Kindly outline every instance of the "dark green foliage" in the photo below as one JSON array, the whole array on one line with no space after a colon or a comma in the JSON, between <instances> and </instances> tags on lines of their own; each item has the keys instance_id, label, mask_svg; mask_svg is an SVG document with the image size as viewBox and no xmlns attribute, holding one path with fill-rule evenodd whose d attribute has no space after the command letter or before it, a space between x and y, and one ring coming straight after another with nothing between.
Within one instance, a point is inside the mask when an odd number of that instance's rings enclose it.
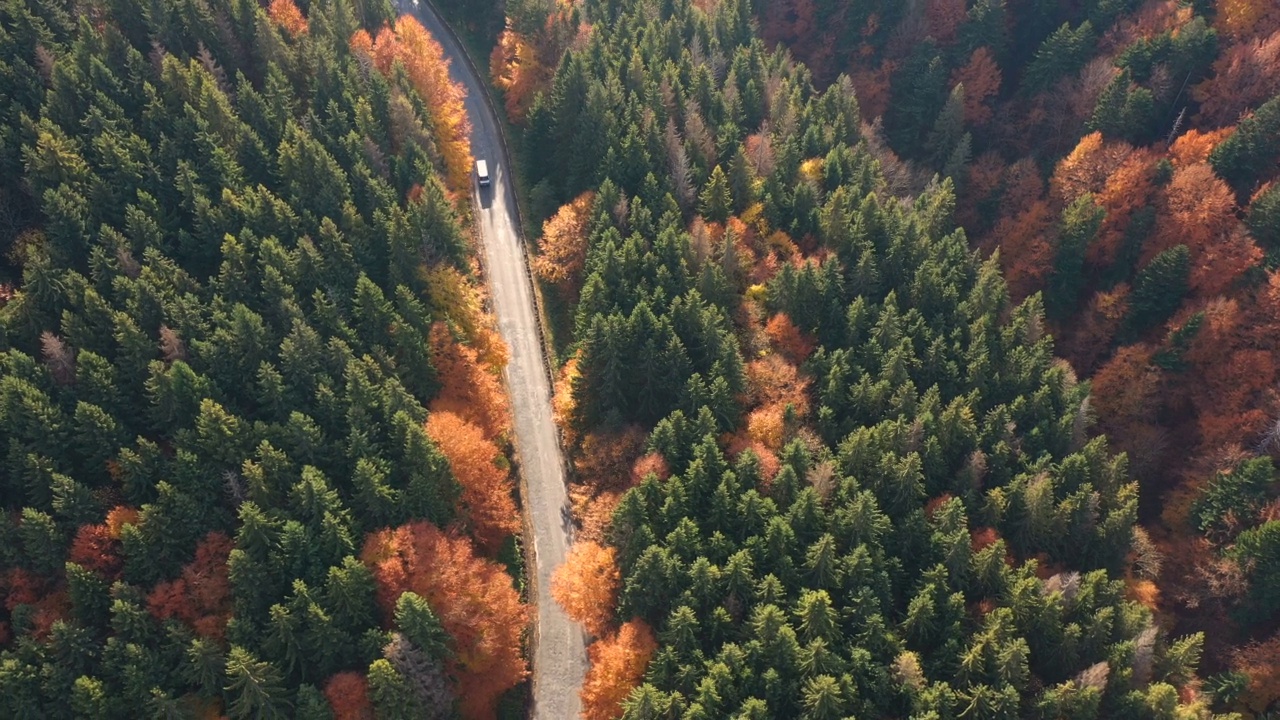
<instances>
[{"instance_id":1,"label":"dark green foliage","mask_svg":"<svg viewBox=\"0 0 1280 720\"><path fill-rule=\"evenodd\" d=\"M1121 71L1104 90L1085 129L1100 131L1110 138L1121 138L1137 144L1150 139L1155 109L1153 95L1148 88L1133 86L1130 72L1126 69Z\"/></svg>"},{"instance_id":2,"label":"dark green foliage","mask_svg":"<svg viewBox=\"0 0 1280 720\"><path fill-rule=\"evenodd\" d=\"M724 2L709 20L680 1L659 6L616 1L585 4L595 24L589 47L566 55L533 138L550 138L602 102L596 125L615 138L604 152L577 143L581 157L551 158L542 178L562 188L561 200L591 184L577 169L600 168L598 215L591 229L584 286L575 319L579 375L573 388L578 430L589 433L639 423L673 474L666 481L651 477L622 496L607 536L617 549L623 577L619 616L638 616L654 627L659 644L641 686L626 700L624 718L931 717L1147 717L1192 670L1200 642L1159 637L1147 610L1126 600L1122 581L1137 511L1136 487L1102 438L1088 437L1087 391L1054 357L1039 296L1013 307L994 260L980 262L955 226L953 181L937 181L913 198L896 197L851 118L856 104L847 84L816 92L803 72L726 31ZM812 408L808 416L786 415L775 477L751 450L727 457L723 434L741 430L745 382L741 347L767 354L746 326L757 302L767 318L781 311L819 346L803 367ZM687 142L686 111L694 103L715 131L717 158L693 173L704 221L720 221L758 199L769 226L825 250L821 260L785 262L773 273L749 267L754 249L693 234L664 172L665 152L635 152L669 117ZM949 95L940 49L926 41L894 75L885 132L897 150L947 168L970 149L959 90ZM1070 315L1085 284L1083 256L1104 217L1088 195L1063 212L1048 304L1055 317ZM1046 89L1087 61L1093 34L1087 22L1049 42L1036 71ZM684 49L695 45L720 48L728 69L722 79L703 71ZM1137 690L1127 659L1139 643L1156 661ZM396 674L379 674L387 703L398 697ZM1116 682L1075 680L1104 663ZM1068 568L1046 581L1035 575L1041 561ZM800 170L809 158L823 159L817 183ZM1097 8L1099 20L1132 8L1122 2ZM971 13L998 18L1001 4L983 3ZM816 17L833 17L831 4L815 3ZM747 272L764 274L763 290L751 287Z\"/></svg>"},{"instance_id":3,"label":"dark green foliage","mask_svg":"<svg viewBox=\"0 0 1280 720\"><path fill-rule=\"evenodd\" d=\"M1034 58L1026 67L1023 77L1023 87L1029 92L1040 92L1049 90L1056 81L1067 75L1078 71L1087 61L1093 48L1094 34L1092 23L1086 21L1074 29L1068 24L1064 24L1046 39L1037 51Z\"/></svg>"},{"instance_id":4,"label":"dark green foliage","mask_svg":"<svg viewBox=\"0 0 1280 720\"><path fill-rule=\"evenodd\" d=\"M1248 196L1259 183L1271 177L1280 158L1280 96L1276 96L1258 108L1240 122L1233 133L1213 150L1209 159L1216 172L1241 195Z\"/></svg>"},{"instance_id":5,"label":"dark green foliage","mask_svg":"<svg viewBox=\"0 0 1280 720\"><path fill-rule=\"evenodd\" d=\"M235 718L329 717L321 689L332 674L369 669L385 646L371 573L357 558L364 532L415 518L448 525L458 491L445 461L421 428L437 384L426 337L432 322L418 268L424 264L469 265L467 242L431 161L435 152L418 96L403 79L368 71L348 50L349 36L361 27L376 30L396 12L387 0L316 0L304 4L310 32L293 38L282 34L259 3L231 0L196 3L113 0L90 8L40 0L0 6L0 203L4 204L6 254L18 231L27 231L21 251L6 255L23 277L20 295L0 308L0 561L0 716L19 718L186 717L205 705ZM421 599L401 619L401 631L438 658L444 648L439 624ZM103 521L114 506L134 506L139 516L110 535ZM232 538L229 560L196 554L218 537Z\"/></svg>"},{"instance_id":6,"label":"dark green foliage","mask_svg":"<svg viewBox=\"0 0 1280 720\"><path fill-rule=\"evenodd\" d=\"M1135 338L1168 319L1178 307L1186 290L1190 268L1190 254L1187 246L1179 245L1159 254L1139 272L1133 284L1133 289L1129 299L1129 310L1122 333L1124 338Z\"/></svg>"},{"instance_id":7,"label":"dark green foliage","mask_svg":"<svg viewBox=\"0 0 1280 720\"><path fill-rule=\"evenodd\" d=\"M1252 235L1260 246L1272 251L1280 248L1280 184L1272 184L1260 192L1250 203L1245 221Z\"/></svg>"},{"instance_id":8,"label":"dark green foliage","mask_svg":"<svg viewBox=\"0 0 1280 720\"><path fill-rule=\"evenodd\" d=\"M1063 211L1056 254L1045 297L1046 310L1050 317L1059 320L1071 315L1076 307L1080 290L1084 282L1084 255L1087 247L1094 239L1105 217L1105 211L1095 204L1093 196L1087 193L1082 195Z\"/></svg>"},{"instance_id":9,"label":"dark green foliage","mask_svg":"<svg viewBox=\"0 0 1280 720\"><path fill-rule=\"evenodd\" d=\"M1270 458L1263 457L1245 461L1229 471L1220 473L1205 487L1192 510L1197 527L1204 534L1220 539L1225 535L1233 535L1240 527L1253 525L1262 509L1276 493L1275 482L1275 471Z\"/></svg>"},{"instance_id":10,"label":"dark green foliage","mask_svg":"<svg viewBox=\"0 0 1280 720\"><path fill-rule=\"evenodd\" d=\"M1270 618L1280 606L1280 521L1270 521L1240 533L1234 546L1227 555L1246 569L1249 579L1249 590L1248 603L1242 610L1249 620L1258 621Z\"/></svg>"},{"instance_id":11,"label":"dark green foliage","mask_svg":"<svg viewBox=\"0 0 1280 720\"><path fill-rule=\"evenodd\" d=\"M916 48L893 79L891 103L885 119L886 132L894 146L907 154L917 154L927 134L935 125L948 100L946 68L931 42L924 42Z\"/></svg>"}]
</instances>

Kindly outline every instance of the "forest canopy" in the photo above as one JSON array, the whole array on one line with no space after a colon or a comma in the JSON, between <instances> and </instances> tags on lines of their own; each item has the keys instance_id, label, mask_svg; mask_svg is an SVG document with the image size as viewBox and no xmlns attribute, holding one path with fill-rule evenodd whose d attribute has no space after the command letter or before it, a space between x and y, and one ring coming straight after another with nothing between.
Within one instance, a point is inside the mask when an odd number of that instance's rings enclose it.
<instances>
[{"instance_id":1,"label":"forest canopy","mask_svg":"<svg viewBox=\"0 0 1280 720\"><path fill-rule=\"evenodd\" d=\"M1275 597L1273 334L1277 282L1268 242L1280 148L1274 145L1280 15L1265 2L953 0L842 3L807 0L584 1L576 4L518 3L490 59L510 119L523 128L530 208L543 226L535 272L564 311L557 407L573 459L579 537L597 545L566 567L562 602L597 638L583 695L586 717L1197 717L1265 711L1280 696L1270 664ZM622 581L612 619L571 590L617 572ZM613 660L620 643L650 661L642 674Z\"/></svg>"},{"instance_id":2,"label":"forest canopy","mask_svg":"<svg viewBox=\"0 0 1280 720\"><path fill-rule=\"evenodd\" d=\"M499 378L506 351L485 308L469 233L467 120L441 48L413 18L395 18L386 1L315 0L299 9L291 0L143 4L9 1L0 6L0 186L7 281L0 318L0 715L9 718L324 718L493 717L528 673L522 638L528 614L521 597L506 404Z\"/></svg>"}]
</instances>

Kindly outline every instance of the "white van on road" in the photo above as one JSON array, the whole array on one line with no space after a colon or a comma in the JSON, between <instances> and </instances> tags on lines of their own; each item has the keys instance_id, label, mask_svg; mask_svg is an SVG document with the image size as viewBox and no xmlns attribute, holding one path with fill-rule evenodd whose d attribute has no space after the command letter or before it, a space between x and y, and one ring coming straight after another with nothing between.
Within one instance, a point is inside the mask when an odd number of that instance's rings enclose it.
<instances>
[{"instance_id":1,"label":"white van on road","mask_svg":"<svg viewBox=\"0 0 1280 720\"><path fill-rule=\"evenodd\" d=\"M490 184L490 178L486 160L476 160L476 174L477 182L480 187L488 187Z\"/></svg>"}]
</instances>

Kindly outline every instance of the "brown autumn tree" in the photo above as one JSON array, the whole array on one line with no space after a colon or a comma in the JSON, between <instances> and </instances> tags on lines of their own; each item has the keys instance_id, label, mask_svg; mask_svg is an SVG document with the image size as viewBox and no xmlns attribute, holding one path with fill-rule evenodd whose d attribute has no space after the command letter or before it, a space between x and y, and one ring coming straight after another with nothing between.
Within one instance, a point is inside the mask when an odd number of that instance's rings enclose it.
<instances>
[{"instance_id":1,"label":"brown autumn tree","mask_svg":"<svg viewBox=\"0 0 1280 720\"><path fill-rule=\"evenodd\" d=\"M1048 204L1042 200L1036 200L1015 216L1003 218L993 227L991 235L999 245L1001 264L1011 297L1019 301L1042 288L1052 268L1053 250L1047 235L1051 227L1052 217Z\"/></svg>"},{"instance_id":2,"label":"brown autumn tree","mask_svg":"<svg viewBox=\"0 0 1280 720\"><path fill-rule=\"evenodd\" d=\"M1235 39L1263 36L1280 29L1280 7L1272 0L1216 0L1215 26L1228 37Z\"/></svg>"},{"instance_id":3,"label":"brown autumn tree","mask_svg":"<svg viewBox=\"0 0 1280 720\"><path fill-rule=\"evenodd\" d=\"M1196 410L1196 420L1202 443L1209 449L1256 437L1268 424L1270 416L1265 412L1275 381L1277 369L1269 337L1258 332L1236 298L1216 298L1195 309L1202 318L1199 329L1183 356L1198 375L1197 381L1182 388L1189 396Z\"/></svg>"},{"instance_id":4,"label":"brown autumn tree","mask_svg":"<svg viewBox=\"0 0 1280 720\"><path fill-rule=\"evenodd\" d=\"M1118 450L1150 453L1158 450L1160 431L1156 421L1156 413L1159 408L1158 395L1160 388L1159 370L1153 364L1155 349L1145 344L1136 344L1120 348L1092 377L1091 403L1096 412L1100 428L1113 440Z\"/></svg>"},{"instance_id":5,"label":"brown autumn tree","mask_svg":"<svg viewBox=\"0 0 1280 720\"><path fill-rule=\"evenodd\" d=\"M162 620L174 618L185 624L202 637L221 640L232 609L227 559L235 544L226 534L215 531L205 536L197 545L194 560L185 566L179 578L157 584L148 595L148 607L152 615Z\"/></svg>"},{"instance_id":6,"label":"brown autumn tree","mask_svg":"<svg viewBox=\"0 0 1280 720\"><path fill-rule=\"evenodd\" d=\"M543 224L542 236L539 242L539 253L533 260L533 271L539 277L555 286L567 299L574 300L581 288L586 256L589 227L594 201L594 193L588 190L561 208Z\"/></svg>"},{"instance_id":7,"label":"brown autumn tree","mask_svg":"<svg viewBox=\"0 0 1280 720\"><path fill-rule=\"evenodd\" d=\"M61 338L49 331L44 331L40 338L42 359L52 378L60 385L69 385L75 381L75 351Z\"/></svg>"},{"instance_id":8,"label":"brown autumn tree","mask_svg":"<svg viewBox=\"0 0 1280 720\"><path fill-rule=\"evenodd\" d=\"M489 555L499 552L504 539L520 531L519 514L512 496L514 488L508 472L500 468L497 463L501 457L499 448L478 426L461 418L452 412L443 411L430 413L425 428L426 432L445 456L455 477L462 489L461 500L462 516L479 544Z\"/></svg>"},{"instance_id":9,"label":"brown autumn tree","mask_svg":"<svg viewBox=\"0 0 1280 720\"><path fill-rule=\"evenodd\" d=\"M601 637L612 627L621 577L614 548L599 545L593 542L578 541L572 547L564 564L554 570L551 581L551 592L554 599L574 621L583 625L592 636Z\"/></svg>"},{"instance_id":10,"label":"brown autumn tree","mask_svg":"<svg viewBox=\"0 0 1280 720\"><path fill-rule=\"evenodd\" d=\"M1276 634L1263 641L1251 643L1237 650L1232 665L1234 669L1247 675L1250 679L1248 689L1242 700L1245 706L1253 712L1261 713L1271 707L1275 701L1280 700L1280 634Z\"/></svg>"},{"instance_id":11,"label":"brown autumn tree","mask_svg":"<svg viewBox=\"0 0 1280 720\"><path fill-rule=\"evenodd\" d=\"M651 628L643 620L633 619L623 625L616 634L593 643L588 649L591 664L580 692L583 720L610 720L620 716L623 701L641 682L649 662L657 648L657 643Z\"/></svg>"},{"instance_id":12,"label":"brown autumn tree","mask_svg":"<svg viewBox=\"0 0 1280 720\"><path fill-rule=\"evenodd\" d=\"M986 231L996 218L986 216L984 205L994 205L1005 176L1006 164L998 152L988 151L980 155L970 163L967 169L967 179L958 189L960 194L957 202L956 216L958 223L976 236Z\"/></svg>"},{"instance_id":13,"label":"brown autumn tree","mask_svg":"<svg viewBox=\"0 0 1280 720\"><path fill-rule=\"evenodd\" d=\"M360 558L374 572L378 601L388 625L393 617L397 599L408 590L426 598L450 638L451 657L447 667L456 681L462 716L470 720L489 720L496 717L497 698L520 683L529 673L522 651L522 635L528 621L528 608L521 601L502 565L479 556L466 536L446 533L430 523L418 522L369 534Z\"/></svg>"},{"instance_id":14,"label":"brown autumn tree","mask_svg":"<svg viewBox=\"0 0 1280 720\"><path fill-rule=\"evenodd\" d=\"M307 34L308 30L308 21L292 0L271 0L268 10L268 16L290 36L295 37Z\"/></svg>"},{"instance_id":15,"label":"brown autumn tree","mask_svg":"<svg viewBox=\"0 0 1280 720\"><path fill-rule=\"evenodd\" d=\"M1226 126L1234 124L1246 110L1257 107L1280 92L1280 28L1269 35L1239 42L1222 52L1213 65L1214 74L1193 89L1193 98L1202 104L1198 119L1213 126Z\"/></svg>"},{"instance_id":16,"label":"brown autumn tree","mask_svg":"<svg viewBox=\"0 0 1280 720\"><path fill-rule=\"evenodd\" d=\"M952 77L952 85L964 85L964 118L967 125L984 125L992 118L992 111L987 101L998 95L1002 82L1002 74L990 49L985 46L975 49L966 65L956 70Z\"/></svg>"},{"instance_id":17,"label":"brown autumn tree","mask_svg":"<svg viewBox=\"0 0 1280 720\"><path fill-rule=\"evenodd\" d=\"M777 0L765 6L760 28L764 40L770 45L781 44L788 48L811 68L816 76L820 76L826 69L818 49L822 47L825 35L831 29L818 27L814 0Z\"/></svg>"},{"instance_id":18,"label":"brown autumn tree","mask_svg":"<svg viewBox=\"0 0 1280 720\"><path fill-rule=\"evenodd\" d=\"M949 45L955 40L957 28L967 19L966 6L966 0L928 0L925 9L925 18L927 25L928 35L942 45Z\"/></svg>"},{"instance_id":19,"label":"brown autumn tree","mask_svg":"<svg viewBox=\"0 0 1280 720\"><path fill-rule=\"evenodd\" d=\"M877 64L870 62L856 64L850 74L850 79L856 93L863 116L869 119L881 118L888 109L891 93L892 79L898 68L898 63L891 60L885 60ZM863 48L874 51L870 45L863 44Z\"/></svg>"},{"instance_id":20,"label":"brown autumn tree","mask_svg":"<svg viewBox=\"0 0 1280 720\"><path fill-rule=\"evenodd\" d=\"M368 694L367 678L361 673L349 671L334 675L325 684L323 693L332 710L334 720L374 720L375 716Z\"/></svg>"},{"instance_id":21,"label":"brown autumn tree","mask_svg":"<svg viewBox=\"0 0 1280 720\"><path fill-rule=\"evenodd\" d=\"M647 435L642 428L632 425L617 431L588 433L584 438L574 460L574 469L579 480L594 488L628 489L632 477L631 470L636 460L643 454Z\"/></svg>"},{"instance_id":22,"label":"brown autumn tree","mask_svg":"<svg viewBox=\"0 0 1280 720\"><path fill-rule=\"evenodd\" d=\"M1095 293L1085 311L1073 321L1073 326L1063 345L1063 353L1078 373L1084 374L1091 373L1096 365L1109 350L1129 311L1128 298L1130 287L1122 283L1111 289Z\"/></svg>"},{"instance_id":23,"label":"brown autumn tree","mask_svg":"<svg viewBox=\"0 0 1280 720\"><path fill-rule=\"evenodd\" d=\"M120 555L120 543L118 538L113 538L109 527L105 524L82 525L77 531L70 548L68 559L72 562L94 571L110 580L118 579L123 566L123 561Z\"/></svg>"},{"instance_id":24,"label":"brown autumn tree","mask_svg":"<svg viewBox=\"0 0 1280 720\"><path fill-rule=\"evenodd\" d=\"M29 634L37 640L42 640L48 636L54 622L68 618L71 610L68 594L66 589L41 576L21 568L13 568L0 575L0 595L3 599L5 609L11 613L21 605L29 606L31 610ZM9 632L8 624L0 623L0 639Z\"/></svg>"},{"instance_id":25,"label":"brown autumn tree","mask_svg":"<svg viewBox=\"0 0 1280 720\"><path fill-rule=\"evenodd\" d=\"M488 438L493 439L503 435L510 429L510 408L499 377L490 369L482 366L475 350L470 346L455 342L447 326L437 321L431 328L429 337L433 361L441 383L441 389L429 406L430 412L451 412L482 429Z\"/></svg>"},{"instance_id":26,"label":"brown autumn tree","mask_svg":"<svg viewBox=\"0 0 1280 720\"><path fill-rule=\"evenodd\" d=\"M1107 55L1118 54L1135 42L1144 39L1154 38L1166 32L1176 31L1196 16L1193 8L1176 0L1152 0L1143 4L1132 12L1122 14L1105 33L1099 44L1100 50Z\"/></svg>"}]
</instances>

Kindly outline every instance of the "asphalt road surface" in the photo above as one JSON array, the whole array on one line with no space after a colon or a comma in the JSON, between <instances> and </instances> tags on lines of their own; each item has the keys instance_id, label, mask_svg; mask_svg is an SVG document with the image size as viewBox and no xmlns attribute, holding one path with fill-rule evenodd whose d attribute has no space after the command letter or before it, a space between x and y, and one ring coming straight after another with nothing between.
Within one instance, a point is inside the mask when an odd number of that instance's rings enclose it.
<instances>
[{"instance_id":1,"label":"asphalt road surface","mask_svg":"<svg viewBox=\"0 0 1280 720\"><path fill-rule=\"evenodd\" d=\"M530 599L537 605L533 634L533 718L540 720L574 720L580 713L579 691L586 667L585 639L582 631L550 597L550 576L564 562L572 534L563 463L552 415L550 386L540 339L540 330L524 248L520 237L510 171L497 118L486 100L486 80L473 71L456 39L427 1L400 0L401 12L413 12L438 41L451 61L451 76L467 88L466 108L472 124L472 154L487 161L492 184L485 188L473 186L477 220L484 247L484 267L500 332L510 350L506 378L513 411L514 438L523 482L526 537L532 556Z\"/></svg>"}]
</instances>

